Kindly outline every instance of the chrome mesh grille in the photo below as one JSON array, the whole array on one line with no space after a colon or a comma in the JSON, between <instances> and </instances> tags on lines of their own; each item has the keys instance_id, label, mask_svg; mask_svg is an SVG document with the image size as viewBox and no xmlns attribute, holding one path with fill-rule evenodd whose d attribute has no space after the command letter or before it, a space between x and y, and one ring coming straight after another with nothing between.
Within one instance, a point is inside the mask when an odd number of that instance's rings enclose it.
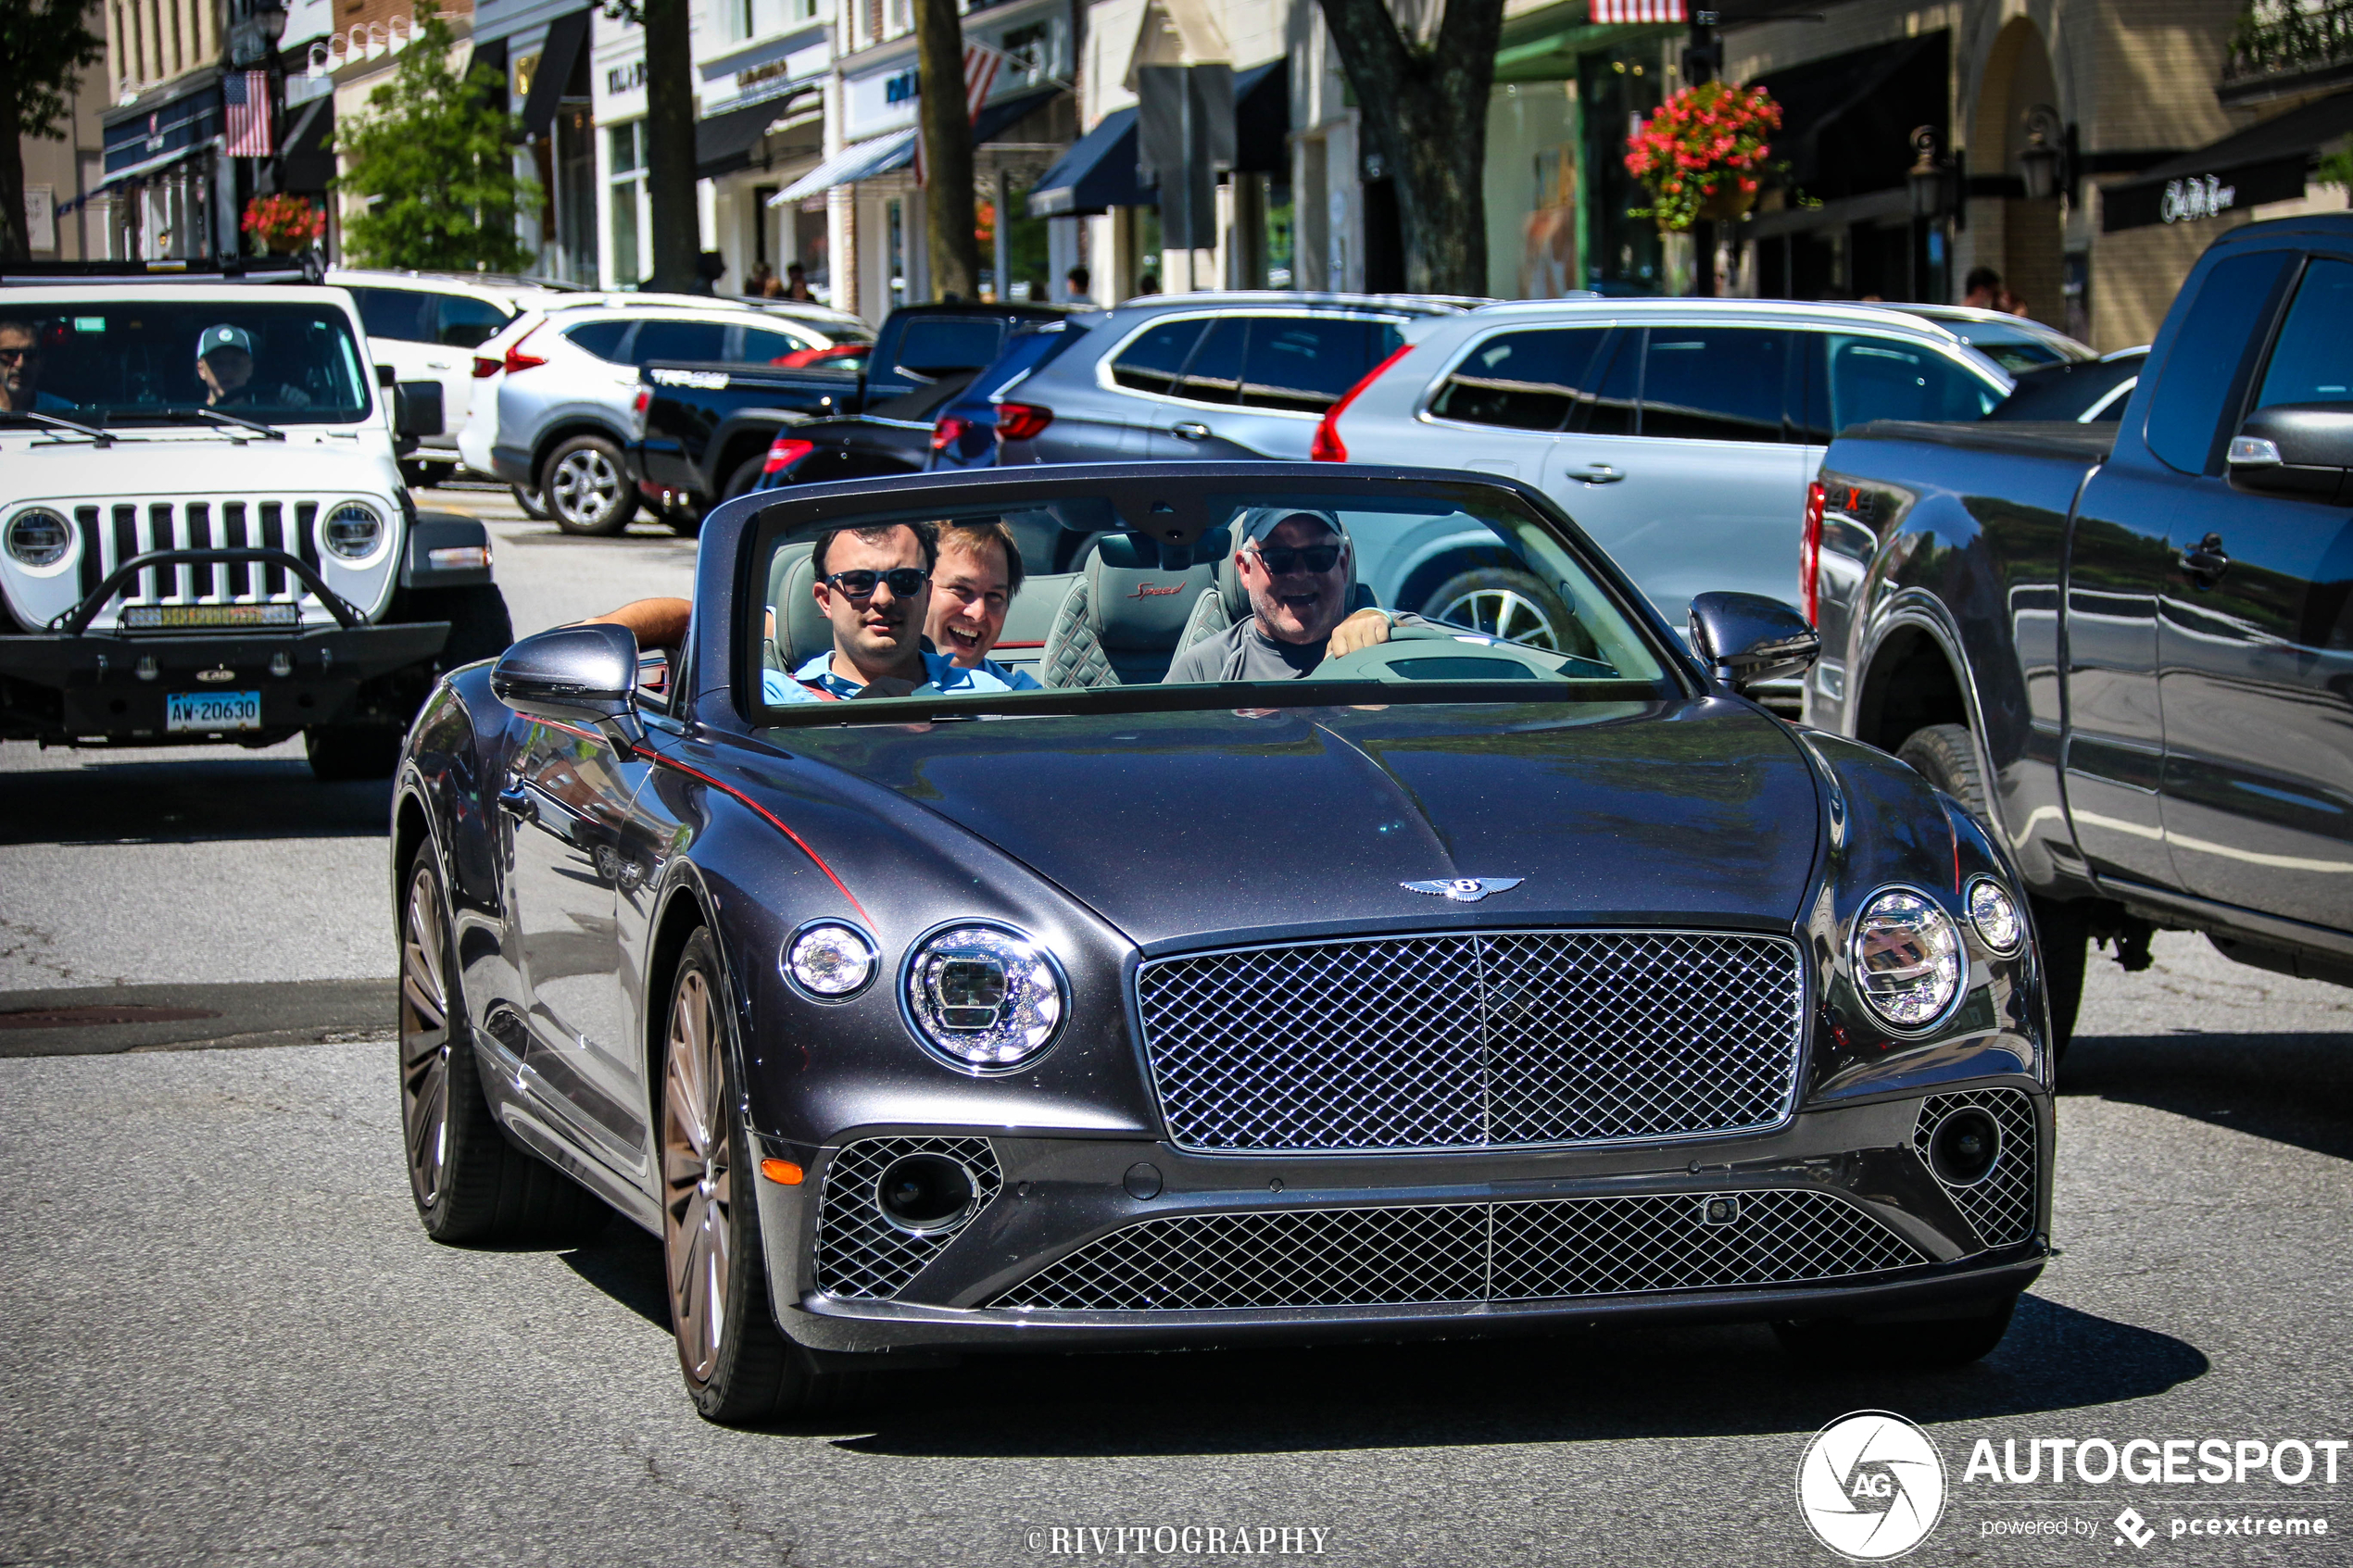
<instances>
[{"instance_id":1,"label":"chrome mesh grille","mask_svg":"<svg viewBox=\"0 0 2353 1568\"><path fill-rule=\"evenodd\" d=\"M1981 1107L1992 1114L2000 1132L2001 1146L1995 1167L1984 1180L1969 1186L1956 1186L1938 1178L1939 1184L1977 1231L1985 1248L2022 1242L2034 1234L2037 1210L2037 1124L2032 1099L2024 1092L2006 1087L1932 1096L1924 1100L1912 1135L1916 1150L1926 1166L1931 1140L1937 1124L1952 1111L1966 1107Z\"/></svg>"},{"instance_id":2,"label":"chrome mesh grille","mask_svg":"<svg viewBox=\"0 0 2353 1568\"><path fill-rule=\"evenodd\" d=\"M1904 1268L1930 1261L1917 1247L1860 1208L1825 1192L1797 1189L1177 1217L1134 1223L1085 1246L988 1301L988 1307L1076 1311L1165 1311L1528 1300L1830 1281ZM1722 1223L1705 1219L1711 1203L1732 1206Z\"/></svg>"},{"instance_id":3,"label":"chrome mesh grille","mask_svg":"<svg viewBox=\"0 0 2353 1568\"><path fill-rule=\"evenodd\" d=\"M1185 1148L1223 1153L1569 1144L1754 1131L1779 1125L1792 1111L1802 1038L1805 990L1798 947L1785 938L1739 934L1633 931L1540 931L1331 942L1182 956L1145 964L1137 982L1144 1039L1172 1140Z\"/></svg>"},{"instance_id":4,"label":"chrome mesh grille","mask_svg":"<svg viewBox=\"0 0 2353 1568\"><path fill-rule=\"evenodd\" d=\"M905 1154L937 1153L961 1160L972 1173L976 1196L971 1217L984 1211L1001 1187L1001 1171L986 1138L907 1137L861 1140L845 1146L826 1167L816 1245L816 1281L819 1290L839 1298L879 1299L894 1298L971 1221L950 1232L912 1236L887 1223L874 1200L875 1184L886 1166Z\"/></svg>"},{"instance_id":5,"label":"chrome mesh grille","mask_svg":"<svg viewBox=\"0 0 2353 1568\"><path fill-rule=\"evenodd\" d=\"M76 525L82 536L81 592L89 595L122 562L154 550L250 547L282 550L314 567L320 564L314 528L322 503L319 498L147 500L80 505L75 508ZM106 612L110 615L125 605L261 603L300 603L308 593L298 578L284 568L256 563L218 563L150 569L141 571Z\"/></svg>"}]
</instances>

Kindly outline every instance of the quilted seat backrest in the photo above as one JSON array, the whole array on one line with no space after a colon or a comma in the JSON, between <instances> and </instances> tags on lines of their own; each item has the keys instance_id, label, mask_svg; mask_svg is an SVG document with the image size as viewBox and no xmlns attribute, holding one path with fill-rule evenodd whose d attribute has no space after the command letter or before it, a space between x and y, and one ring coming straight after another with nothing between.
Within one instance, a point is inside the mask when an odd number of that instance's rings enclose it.
<instances>
[{"instance_id":1,"label":"quilted seat backrest","mask_svg":"<svg viewBox=\"0 0 2353 1568\"><path fill-rule=\"evenodd\" d=\"M1220 529L1204 535L1190 554L1189 564L1173 568L1162 564L1157 546L1128 533L1105 534L1093 545L1057 608L1037 671L1046 685L1094 687L1154 681L1164 673L1194 621L1200 599L1215 587L1217 561L1229 552L1229 535Z\"/></svg>"},{"instance_id":2,"label":"quilted seat backrest","mask_svg":"<svg viewBox=\"0 0 2353 1568\"><path fill-rule=\"evenodd\" d=\"M762 662L788 672L833 647L832 625L819 610L814 598L813 542L788 545L777 550L771 563L767 602L774 616L773 628Z\"/></svg>"}]
</instances>

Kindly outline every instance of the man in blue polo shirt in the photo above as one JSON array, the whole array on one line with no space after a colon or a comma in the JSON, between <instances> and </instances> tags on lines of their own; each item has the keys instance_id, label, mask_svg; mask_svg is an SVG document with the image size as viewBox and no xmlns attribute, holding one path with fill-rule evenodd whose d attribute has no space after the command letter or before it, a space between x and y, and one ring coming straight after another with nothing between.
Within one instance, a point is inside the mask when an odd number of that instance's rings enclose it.
<instances>
[{"instance_id":1,"label":"man in blue polo shirt","mask_svg":"<svg viewBox=\"0 0 2353 1568\"><path fill-rule=\"evenodd\" d=\"M986 668L961 668L947 655L924 650L923 642L938 541L937 527L926 521L832 531L817 537L812 553L816 601L833 627L834 647L790 672L763 671L763 697L771 705L910 695L920 689L953 694L1009 689L1006 682Z\"/></svg>"}]
</instances>

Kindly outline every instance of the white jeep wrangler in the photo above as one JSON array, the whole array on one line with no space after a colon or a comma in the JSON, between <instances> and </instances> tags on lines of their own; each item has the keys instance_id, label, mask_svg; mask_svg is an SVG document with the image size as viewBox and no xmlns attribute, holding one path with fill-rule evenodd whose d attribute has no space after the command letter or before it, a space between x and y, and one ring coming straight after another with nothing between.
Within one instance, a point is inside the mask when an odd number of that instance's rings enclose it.
<instances>
[{"instance_id":1,"label":"white jeep wrangler","mask_svg":"<svg viewBox=\"0 0 2353 1568\"><path fill-rule=\"evenodd\" d=\"M220 743L270 746L302 732L312 769L322 780L387 775L408 725L441 671L501 652L512 635L480 522L416 511L399 477L400 397L388 370L372 365L350 295L281 272L198 277L193 269L174 276L9 276L0 282L0 737L82 746Z\"/></svg>"}]
</instances>

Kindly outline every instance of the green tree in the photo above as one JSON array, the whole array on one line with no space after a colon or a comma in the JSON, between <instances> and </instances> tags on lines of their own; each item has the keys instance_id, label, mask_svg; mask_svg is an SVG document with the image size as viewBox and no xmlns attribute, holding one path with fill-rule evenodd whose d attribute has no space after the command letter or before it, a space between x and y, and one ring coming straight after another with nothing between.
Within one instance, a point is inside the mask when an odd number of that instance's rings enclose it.
<instances>
[{"instance_id":1,"label":"green tree","mask_svg":"<svg viewBox=\"0 0 2353 1568\"><path fill-rule=\"evenodd\" d=\"M1485 295L1488 277L1483 185L1488 108L1504 0L1445 0L1442 18L1428 43L1402 28L1385 0L1320 0L1320 8L1374 142L1395 180L1409 291Z\"/></svg>"},{"instance_id":2,"label":"green tree","mask_svg":"<svg viewBox=\"0 0 2353 1568\"><path fill-rule=\"evenodd\" d=\"M338 149L350 160L337 190L367 200L366 209L345 224L345 251L356 264L422 270L522 271L535 256L517 236L518 216L535 208L538 193L535 182L515 174L513 147L521 137L520 120L494 107L501 82L488 65L474 66L463 78L450 65L454 36L427 0L417 6L417 29L393 80L371 92L371 114L337 133Z\"/></svg>"},{"instance_id":3,"label":"green tree","mask_svg":"<svg viewBox=\"0 0 2353 1568\"><path fill-rule=\"evenodd\" d=\"M0 0L0 260L25 260L29 256L21 137L54 138L68 136L71 127L71 102L82 70L102 60L105 42L85 24L90 7L78 0Z\"/></svg>"}]
</instances>

